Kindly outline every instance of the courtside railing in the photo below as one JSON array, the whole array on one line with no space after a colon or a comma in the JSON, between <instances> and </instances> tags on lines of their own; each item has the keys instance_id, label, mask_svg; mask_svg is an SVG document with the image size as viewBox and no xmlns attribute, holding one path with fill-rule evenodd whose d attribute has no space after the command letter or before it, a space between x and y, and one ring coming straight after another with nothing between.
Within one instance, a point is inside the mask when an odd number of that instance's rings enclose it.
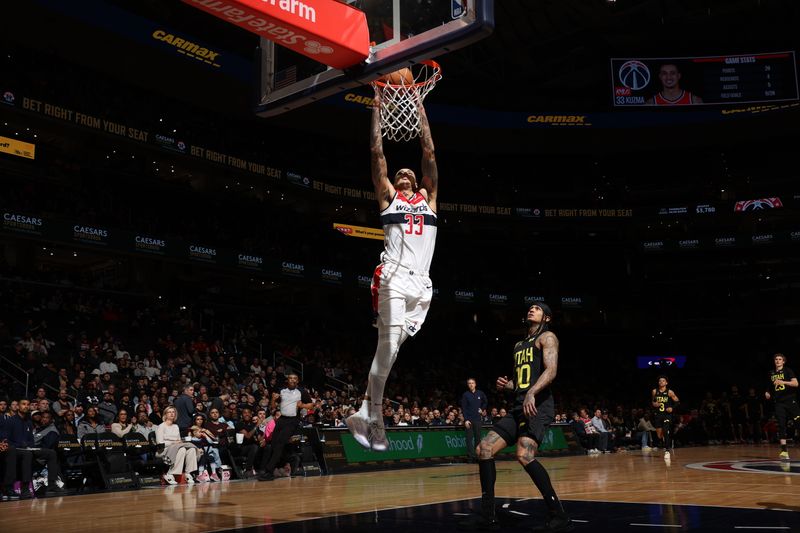
<instances>
[{"instance_id":1,"label":"courtside railing","mask_svg":"<svg viewBox=\"0 0 800 533\"><path fill-rule=\"evenodd\" d=\"M304 379L304 364L300 361L284 355L277 351L273 351L272 364L274 370L279 364L283 364L286 370L291 370L297 373L302 383Z\"/></svg>"},{"instance_id":2,"label":"courtside railing","mask_svg":"<svg viewBox=\"0 0 800 533\"><path fill-rule=\"evenodd\" d=\"M29 393L30 375L21 367L17 365L11 360L4 356L0 356L0 360L4 363L0 367L0 371L10 377L15 382L24 387L25 393L25 397L27 398Z\"/></svg>"}]
</instances>

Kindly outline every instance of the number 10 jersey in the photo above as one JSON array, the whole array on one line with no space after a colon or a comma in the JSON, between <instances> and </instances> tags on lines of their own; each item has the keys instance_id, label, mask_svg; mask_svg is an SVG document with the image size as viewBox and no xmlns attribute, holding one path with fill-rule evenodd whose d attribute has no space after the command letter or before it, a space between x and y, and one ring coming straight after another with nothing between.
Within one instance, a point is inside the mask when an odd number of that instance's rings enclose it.
<instances>
[{"instance_id":1,"label":"number 10 jersey","mask_svg":"<svg viewBox=\"0 0 800 533\"><path fill-rule=\"evenodd\" d=\"M525 339L516 343L514 350L514 358L515 372L514 376L515 394L517 402L522 402L527 392L539 378L544 370L543 357L543 350L536 346L536 342L543 332ZM551 390L549 386L536 394L536 400L539 405L552 398Z\"/></svg>"}]
</instances>

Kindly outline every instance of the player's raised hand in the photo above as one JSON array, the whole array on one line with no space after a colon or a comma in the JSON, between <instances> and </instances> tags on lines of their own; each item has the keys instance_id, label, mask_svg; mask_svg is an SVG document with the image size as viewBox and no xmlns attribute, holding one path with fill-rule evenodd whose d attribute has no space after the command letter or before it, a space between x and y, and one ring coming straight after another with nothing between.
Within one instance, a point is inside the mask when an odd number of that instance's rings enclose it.
<instances>
[{"instance_id":1,"label":"player's raised hand","mask_svg":"<svg viewBox=\"0 0 800 533\"><path fill-rule=\"evenodd\" d=\"M498 390L503 390L507 385L509 381L506 375L501 377L498 377L496 382L496 386Z\"/></svg>"},{"instance_id":2,"label":"player's raised hand","mask_svg":"<svg viewBox=\"0 0 800 533\"><path fill-rule=\"evenodd\" d=\"M373 110L379 110L381 101L381 92L379 88L376 84L373 84L374 92L373 100L371 106Z\"/></svg>"}]
</instances>

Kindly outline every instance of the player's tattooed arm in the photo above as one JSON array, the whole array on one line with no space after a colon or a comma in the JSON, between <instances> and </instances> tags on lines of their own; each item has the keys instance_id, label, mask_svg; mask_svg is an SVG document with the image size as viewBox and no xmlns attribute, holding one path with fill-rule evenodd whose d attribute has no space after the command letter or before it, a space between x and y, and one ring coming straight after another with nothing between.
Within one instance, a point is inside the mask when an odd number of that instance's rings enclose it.
<instances>
[{"instance_id":1,"label":"player's tattooed arm","mask_svg":"<svg viewBox=\"0 0 800 533\"><path fill-rule=\"evenodd\" d=\"M541 346L543 354L544 370L527 394L534 396L550 385L557 375L558 357L558 351L559 343L557 337L551 332L545 332L537 341Z\"/></svg>"},{"instance_id":2,"label":"player's tattooed arm","mask_svg":"<svg viewBox=\"0 0 800 533\"><path fill-rule=\"evenodd\" d=\"M438 191L438 169L435 158L435 150L430 127L426 112L423 106L419 104L420 127L421 125L420 137L422 149L422 176L421 185L426 191L428 196L427 201L435 211L436 209L435 204Z\"/></svg>"},{"instance_id":3,"label":"player's tattooed arm","mask_svg":"<svg viewBox=\"0 0 800 533\"><path fill-rule=\"evenodd\" d=\"M675 393L671 390L669 390L669 396L672 401L676 403L679 403L679 399Z\"/></svg>"},{"instance_id":4,"label":"player's tattooed arm","mask_svg":"<svg viewBox=\"0 0 800 533\"><path fill-rule=\"evenodd\" d=\"M394 194L394 190L388 178L387 164L383 149L381 124L380 121L380 103L379 96L376 90L375 103L373 109L370 137L372 179L377 199L383 209L386 207L384 203L389 202Z\"/></svg>"}]
</instances>

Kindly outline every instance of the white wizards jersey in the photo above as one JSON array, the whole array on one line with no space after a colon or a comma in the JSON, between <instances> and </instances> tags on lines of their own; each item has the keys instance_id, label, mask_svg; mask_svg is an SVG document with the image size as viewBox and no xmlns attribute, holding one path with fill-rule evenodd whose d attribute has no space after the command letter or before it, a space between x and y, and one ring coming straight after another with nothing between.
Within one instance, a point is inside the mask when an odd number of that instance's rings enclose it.
<instances>
[{"instance_id":1,"label":"white wizards jersey","mask_svg":"<svg viewBox=\"0 0 800 533\"><path fill-rule=\"evenodd\" d=\"M391 262L420 273L427 273L430 267L434 250L437 231L437 215L430 207L422 194L417 192L409 199L402 193L396 192L389 206L379 214L383 228L385 249L381 256L382 262Z\"/></svg>"}]
</instances>

